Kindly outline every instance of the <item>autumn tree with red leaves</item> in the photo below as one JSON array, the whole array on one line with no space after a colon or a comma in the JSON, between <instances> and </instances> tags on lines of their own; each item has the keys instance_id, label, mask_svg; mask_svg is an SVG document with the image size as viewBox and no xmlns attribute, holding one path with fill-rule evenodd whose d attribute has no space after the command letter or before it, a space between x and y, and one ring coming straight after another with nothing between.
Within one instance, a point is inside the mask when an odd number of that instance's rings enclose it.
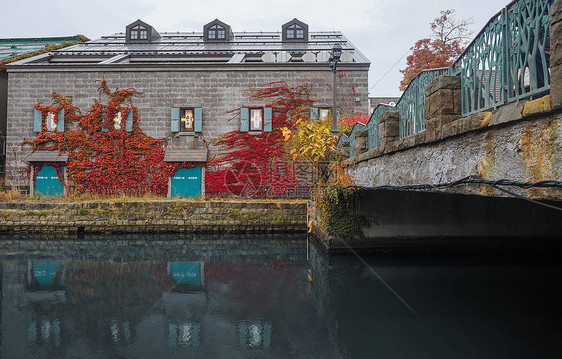
<instances>
[{"instance_id":1,"label":"autumn tree with red leaves","mask_svg":"<svg viewBox=\"0 0 562 359\"><path fill-rule=\"evenodd\" d=\"M406 68L400 71L403 75L403 79L400 84L400 90L404 91L413 78L423 70L435 68L448 67L461 55L464 50L467 41L472 33L468 27L473 23L472 19L464 19L458 22L454 16L455 10L444 10L439 17L429 24L433 33L431 37L418 40L412 48L412 54L407 57L407 64Z\"/></svg>"}]
</instances>

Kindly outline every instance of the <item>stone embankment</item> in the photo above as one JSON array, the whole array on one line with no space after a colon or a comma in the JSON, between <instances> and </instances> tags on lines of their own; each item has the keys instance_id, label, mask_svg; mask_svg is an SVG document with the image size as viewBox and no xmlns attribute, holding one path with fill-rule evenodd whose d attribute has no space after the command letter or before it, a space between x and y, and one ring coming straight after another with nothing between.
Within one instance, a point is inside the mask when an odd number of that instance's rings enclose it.
<instances>
[{"instance_id":1,"label":"stone embankment","mask_svg":"<svg viewBox=\"0 0 562 359\"><path fill-rule=\"evenodd\" d=\"M307 201L285 201L281 202L253 201L188 201L88 202L67 203L26 201L0 202L0 234L17 234L36 233L54 235L62 234L101 233L109 234L116 233L237 233L259 232L263 233L286 232L307 232Z\"/></svg>"}]
</instances>

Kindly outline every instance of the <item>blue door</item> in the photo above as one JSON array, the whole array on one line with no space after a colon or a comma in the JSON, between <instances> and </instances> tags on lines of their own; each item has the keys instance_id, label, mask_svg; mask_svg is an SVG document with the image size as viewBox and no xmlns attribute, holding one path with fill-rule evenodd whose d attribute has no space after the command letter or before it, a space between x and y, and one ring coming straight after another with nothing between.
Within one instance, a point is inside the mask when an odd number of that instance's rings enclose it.
<instances>
[{"instance_id":1,"label":"blue door","mask_svg":"<svg viewBox=\"0 0 562 359\"><path fill-rule=\"evenodd\" d=\"M50 166L44 165L41 169L37 174L35 179L34 196L59 197L64 195L64 186L59 179L54 166ZM62 167L62 172L64 175L64 167Z\"/></svg>"},{"instance_id":2,"label":"blue door","mask_svg":"<svg viewBox=\"0 0 562 359\"><path fill-rule=\"evenodd\" d=\"M195 197L200 196L201 192L201 166L195 166L197 167L186 169L180 169L172 176L171 183L171 197Z\"/></svg>"},{"instance_id":3,"label":"blue door","mask_svg":"<svg viewBox=\"0 0 562 359\"><path fill-rule=\"evenodd\" d=\"M61 286L63 279L61 275L63 267L63 261L37 260L36 262L34 259L33 264L32 278L38 282L39 286L45 288Z\"/></svg>"},{"instance_id":4,"label":"blue door","mask_svg":"<svg viewBox=\"0 0 562 359\"><path fill-rule=\"evenodd\" d=\"M198 286L202 285L201 270L201 262L174 262L170 264L170 273L177 284L188 284Z\"/></svg>"}]
</instances>

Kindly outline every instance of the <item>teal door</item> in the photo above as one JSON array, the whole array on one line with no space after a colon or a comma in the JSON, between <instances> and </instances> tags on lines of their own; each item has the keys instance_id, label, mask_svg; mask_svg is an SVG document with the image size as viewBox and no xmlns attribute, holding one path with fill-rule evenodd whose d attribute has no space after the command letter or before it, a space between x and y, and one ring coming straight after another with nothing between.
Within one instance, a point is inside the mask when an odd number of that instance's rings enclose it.
<instances>
[{"instance_id":1,"label":"teal door","mask_svg":"<svg viewBox=\"0 0 562 359\"><path fill-rule=\"evenodd\" d=\"M171 197L198 197L201 193L201 167L197 165L196 167L187 169L180 169L172 176L171 183Z\"/></svg>"},{"instance_id":2,"label":"teal door","mask_svg":"<svg viewBox=\"0 0 562 359\"><path fill-rule=\"evenodd\" d=\"M33 262L33 269L32 273L33 279L35 279L41 287L45 288L61 286L63 279L61 275L63 267L63 261L38 260Z\"/></svg>"},{"instance_id":3,"label":"teal door","mask_svg":"<svg viewBox=\"0 0 562 359\"><path fill-rule=\"evenodd\" d=\"M170 264L170 272L174 280L178 284L187 284L196 286L200 286L203 282L201 276L201 266L200 262L174 262Z\"/></svg>"},{"instance_id":4,"label":"teal door","mask_svg":"<svg viewBox=\"0 0 562 359\"><path fill-rule=\"evenodd\" d=\"M59 197L64 195L64 186L59 179L54 166L50 166L44 165L41 169L37 174L35 179L34 196ZM62 171L64 175L64 167L62 167Z\"/></svg>"}]
</instances>

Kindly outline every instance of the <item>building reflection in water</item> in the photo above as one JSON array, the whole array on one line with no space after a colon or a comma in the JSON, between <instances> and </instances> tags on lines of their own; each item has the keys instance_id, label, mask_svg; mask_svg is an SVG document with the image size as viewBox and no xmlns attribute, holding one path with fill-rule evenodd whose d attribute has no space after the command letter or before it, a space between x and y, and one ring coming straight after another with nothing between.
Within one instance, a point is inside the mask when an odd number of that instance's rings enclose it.
<instances>
[{"instance_id":1,"label":"building reflection in water","mask_svg":"<svg viewBox=\"0 0 562 359\"><path fill-rule=\"evenodd\" d=\"M534 260L525 256L519 262L510 256L495 258L364 258L370 267L352 257L329 258L302 240L241 239L215 238L211 240L162 241L157 245L131 245L138 241L117 243L107 241L77 245L47 242L0 243L1 333L0 358L238 358L512 358L559 358L562 348L560 324L562 285L559 279L562 274L558 251L548 262L542 255ZM371 271L376 271L418 314L412 314Z\"/></svg>"},{"instance_id":2,"label":"building reflection in water","mask_svg":"<svg viewBox=\"0 0 562 359\"><path fill-rule=\"evenodd\" d=\"M238 255L223 259L219 256L198 255L172 256L173 260L164 261L142 260L128 261L45 258L3 261L2 294L2 318L4 327L12 330L2 338L2 357L9 357L16 352L20 358L33 358L39 353L51 353L53 357L80 356L84 358L112 356L143 358L160 356L173 357L187 351L198 357L207 354L216 356L245 357L246 353L264 350L277 354L306 349L306 342L295 328L302 325L298 319L290 321L286 318L305 318L299 313L316 311L312 302L309 275L303 242L298 240L298 245L272 259L260 260L260 253ZM25 328L16 323L20 320L26 320Z\"/></svg>"}]
</instances>

